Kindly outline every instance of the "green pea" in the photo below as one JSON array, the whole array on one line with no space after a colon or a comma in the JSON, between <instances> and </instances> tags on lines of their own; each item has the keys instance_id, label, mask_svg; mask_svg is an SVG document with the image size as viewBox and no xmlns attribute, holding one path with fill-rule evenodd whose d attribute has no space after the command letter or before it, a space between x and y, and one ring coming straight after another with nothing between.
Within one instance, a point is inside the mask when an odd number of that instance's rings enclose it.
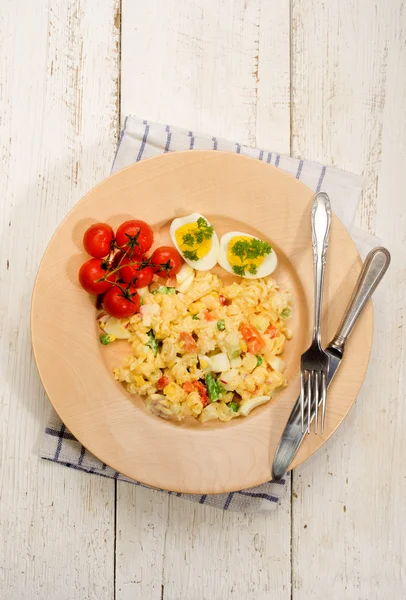
<instances>
[{"instance_id":1,"label":"green pea","mask_svg":"<svg viewBox=\"0 0 406 600\"><path fill-rule=\"evenodd\" d=\"M217 321L217 327L219 331L223 331L225 328L225 323L224 319L221 319Z\"/></svg>"}]
</instances>

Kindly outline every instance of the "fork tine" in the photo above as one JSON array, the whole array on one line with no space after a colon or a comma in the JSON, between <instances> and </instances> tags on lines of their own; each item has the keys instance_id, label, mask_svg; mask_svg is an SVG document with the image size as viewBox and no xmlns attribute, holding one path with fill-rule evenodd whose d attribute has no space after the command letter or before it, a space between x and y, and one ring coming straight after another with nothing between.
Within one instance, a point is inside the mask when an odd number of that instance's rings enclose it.
<instances>
[{"instance_id":1,"label":"fork tine","mask_svg":"<svg viewBox=\"0 0 406 600\"><path fill-rule=\"evenodd\" d=\"M323 370L322 375L321 385L322 399L322 409L321 430L322 435L324 432L325 417L326 401L326 374Z\"/></svg>"},{"instance_id":2,"label":"fork tine","mask_svg":"<svg viewBox=\"0 0 406 600\"><path fill-rule=\"evenodd\" d=\"M307 386L307 404L308 412L307 410L308 415L307 424L307 433L310 434L311 412L312 387L312 382L313 376L312 378L313 371L309 371L308 373Z\"/></svg>"},{"instance_id":3,"label":"fork tine","mask_svg":"<svg viewBox=\"0 0 406 600\"><path fill-rule=\"evenodd\" d=\"M317 435L318 431L318 415L319 393L319 372L315 370L314 375L314 387L315 409L315 422L314 431Z\"/></svg>"},{"instance_id":4,"label":"fork tine","mask_svg":"<svg viewBox=\"0 0 406 600\"><path fill-rule=\"evenodd\" d=\"M302 369L301 374L301 389L300 396L301 416L301 425L302 433L304 433L304 423L305 403L305 373Z\"/></svg>"}]
</instances>

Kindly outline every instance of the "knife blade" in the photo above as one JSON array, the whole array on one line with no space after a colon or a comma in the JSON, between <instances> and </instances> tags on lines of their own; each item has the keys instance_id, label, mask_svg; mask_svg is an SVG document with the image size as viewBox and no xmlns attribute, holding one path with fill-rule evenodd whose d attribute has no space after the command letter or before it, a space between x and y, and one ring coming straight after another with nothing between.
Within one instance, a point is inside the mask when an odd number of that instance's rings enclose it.
<instances>
[{"instance_id":1,"label":"knife blade","mask_svg":"<svg viewBox=\"0 0 406 600\"><path fill-rule=\"evenodd\" d=\"M335 336L325 350L329 357L329 366L326 383L329 387L343 359L345 343L350 335L356 322L388 268L390 263L390 253L386 248L378 247L370 251L364 263L354 291ZM297 452L307 432L302 433L300 402L300 395L294 406L284 430L273 460L272 473L273 480L278 481L283 477ZM315 414L315 405L311 411L311 422ZM307 411L307 398L305 398L305 406Z\"/></svg>"}]
</instances>

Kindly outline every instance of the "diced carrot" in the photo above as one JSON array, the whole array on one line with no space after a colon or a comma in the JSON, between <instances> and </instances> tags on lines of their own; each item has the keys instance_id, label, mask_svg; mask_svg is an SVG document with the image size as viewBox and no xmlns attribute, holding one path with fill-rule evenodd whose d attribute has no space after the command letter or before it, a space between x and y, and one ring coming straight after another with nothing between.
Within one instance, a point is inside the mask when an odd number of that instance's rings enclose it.
<instances>
[{"instance_id":1,"label":"diced carrot","mask_svg":"<svg viewBox=\"0 0 406 600\"><path fill-rule=\"evenodd\" d=\"M265 332L265 334L270 335L268 336L272 339L278 336L279 335L279 331L274 325L270 325Z\"/></svg>"},{"instance_id":2,"label":"diced carrot","mask_svg":"<svg viewBox=\"0 0 406 600\"><path fill-rule=\"evenodd\" d=\"M192 382L185 382L182 387L185 392L188 393L193 392L195 388Z\"/></svg>"},{"instance_id":3,"label":"diced carrot","mask_svg":"<svg viewBox=\"0 0 406 600\"><path fill-rule=\"evenodd\" d=\"M210 311L207 310L203 312L204 320L208 322L212 322L212 321L216 320L216 317L211 314Z\"/></svg>"},{"instance_id":4,"label":"diced carrot","mask_svg":"<svg viewBox=\"0 0 406 600\"><path fill-rule=\"evenodd\" d=\"M254 354L257 354L261 348L265 345L265 343L259 332L257 328L243 323L240 327L241 333L247 345L248 351Z\"/></svg>"},{"instance_id":5,"label":"diced carrot","mask_svg":"<svg viewBox=\"0 0 406 600\"><path fill-rule=\"evenodd\" d=\"M198 348L198 346L192 336L192 335L186 332L181 332L180 335L180 339L184 344L184 349L188 352L196 352Z\"/></svg>"}]
</instances>

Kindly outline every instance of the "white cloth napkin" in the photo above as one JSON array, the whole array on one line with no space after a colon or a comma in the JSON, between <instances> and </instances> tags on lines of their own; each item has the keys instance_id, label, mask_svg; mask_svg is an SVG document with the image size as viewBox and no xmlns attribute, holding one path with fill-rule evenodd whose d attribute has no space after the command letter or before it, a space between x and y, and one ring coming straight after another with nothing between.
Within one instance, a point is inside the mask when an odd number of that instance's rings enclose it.
<instances>
[{"instance_id":1,"label":"white cloth napkin","mask_svg":"<svg viewBox=\"0 0 406 600\"><path fill-rule=\"evenodd\" d=\"M135 162L169 152L189 150L217 150L238 153L272 164L300 180L314 191L325 190L331 199L333 209L350 232L363 259L371 248L380 243L376 238L354 227L353 223L364 182L361 177L329 166L284 156L274 152L252 148L211 136L130 116L125 119L112 169L113 173ZM135 484L143 485L116 472L89 453L66 428L53 410L46 428L40 453L41 457L76 469ZM286 487L286 479L279 482L269 482L257 487L225 494L207 495L172 494L201 504L211 505L226 510L267 513L273 510L278 504Z\"/></svg>"}]
</instances>

